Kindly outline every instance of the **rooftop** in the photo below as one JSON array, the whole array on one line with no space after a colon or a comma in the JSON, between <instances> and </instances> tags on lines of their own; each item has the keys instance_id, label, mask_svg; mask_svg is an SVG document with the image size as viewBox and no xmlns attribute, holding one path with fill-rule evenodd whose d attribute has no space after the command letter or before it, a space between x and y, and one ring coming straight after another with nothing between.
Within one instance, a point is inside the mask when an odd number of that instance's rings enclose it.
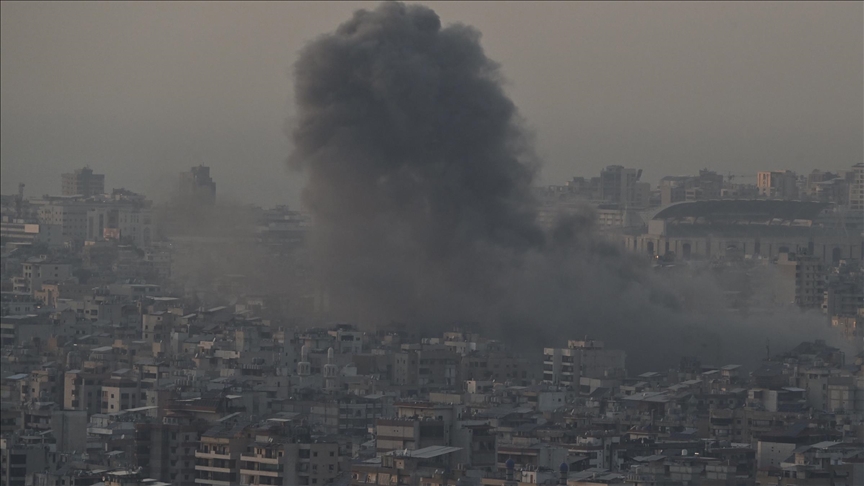
<instances>
[{"instance_id":1,"label":"rooftop","mask_svg":"<svg viewBox=\"0 0 864 486\"><path fill-rule=\"evenodd\" d=\"M397 450L386 453L386 455L394 455L401 456L424 459L429 459L452 453L463 449L458 447L438 446L430 446L425 448L414 450Z\"/></svg>"},{"instance_id":2,"label":"rooftop","mask_svg":"<svg viewBox=\"0 0 864 486\"><path fill-rule=\"evenodd\" d=\"M658 220L665 220L685 218L704 218L708 221L735 219L758 220L770 220L774 219L787 220L815 220L829 205L825 203L793 201L765 200L709 200L705 201L689 201L671 205L658 212L653 219Z\"/></svg>"}]
</instances>

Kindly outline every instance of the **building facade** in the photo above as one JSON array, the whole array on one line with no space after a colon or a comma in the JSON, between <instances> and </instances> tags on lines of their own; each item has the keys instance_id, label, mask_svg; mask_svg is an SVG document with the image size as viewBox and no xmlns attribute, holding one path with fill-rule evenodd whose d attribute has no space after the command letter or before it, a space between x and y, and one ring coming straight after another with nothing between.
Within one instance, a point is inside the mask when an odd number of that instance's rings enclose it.
<instances>
[{"instance_id":1,"label":"building facade","mask_svg":"<svg viewBox=\"0 0 864 486\"><path fill-rule=\"evenodd\" d=\"M854 211L864 211L864 163L858 163L853 166L852 171L852 180L849 189L849 208Z\"/></svg>"},{"instance_id":2,"label":"building facade","mask_svg":"<svg viewBox=\"0 0 864 486\"><path fill-rule=\"evenodd\" d=\"M62 195L67 196L79 196L88 197L105 193L105 174L95 174L90 168L86 167L81 169L77 169L71 173L66 173L62 174Z\"/></svg>"},{"instance_id":3,"label":"building facade","mask_svg":"<svg viewBox=\"0 0 864 486\"><path fill-rule=\"evenodd\" d=\"M757 173L757 186L760 196L771 199L779 199L790 200L798 198L798 177L793 171L786 170L784 171L761 171Z\"/></svg>"},{"instance_id":4,"label":"building facade","mask_svg":"<svg viewBox=\"0 0 864 486\"><path fill-rule=\"evenodd\" d=\"M569 340L567 348L544 348L543 381L548 383L570 387L578 388L581 378L607 378L616 379L623 378L626 374L625 369L626 353L622 350L604 349L603 341L587 340Z\"/></svg>"},{"instance_id":5,"label":"building facade","mask_svg":"<svg viewBox=\"0 0 864 486\"><path fill-rule=\"evenodd\" d=\"M191 167L189 172L180 173L179 186L179 192L181 200L207 205L215 204L216 185L210 176L210 168L206 166Z\"/></svg>"},{"instance_id":6,"label":"building facade","mask_svg":"<svg viewBox=\"0 0 864 486\"><path fill-rule=\"evenodd\" d=\"M827 263L836 263L843 259L863 259L864 249L861 228L848 218L841 220L833 214L827 214L828 204L812 202L750 200L722 200L718 201L697 201L674 204L658 212L648 223L646 230L639 234L627 235L623 238L625 249L660 257L671 256L682 259L712 259L737 255L773 259L782 253L797 252L801 249Z\"/></svg>"}]
</instances>

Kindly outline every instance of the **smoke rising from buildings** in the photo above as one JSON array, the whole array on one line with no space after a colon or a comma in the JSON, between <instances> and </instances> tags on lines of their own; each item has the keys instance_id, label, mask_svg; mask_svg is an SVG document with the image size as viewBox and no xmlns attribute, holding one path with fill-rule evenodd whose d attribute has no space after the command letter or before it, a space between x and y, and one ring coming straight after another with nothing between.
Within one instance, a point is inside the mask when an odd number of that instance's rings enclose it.
<instances>
[{"instance_id":1,"label":"smoke rising from buildings","mask_svg":"<svg viewBox=\"0 0 864 486\"><path fill-rule=\"evenodd\" d=\"M459 24L443 26L435 12L424 6L385 3L373 11L359 11L333 33L322 36L304 48L295 67L298 120L292 134L295 149L288 163L309 173L309 182L302 197L316 220L311 247L333 316L366 324L396 321L423 328L445 327L460 322L475 322L523 345L541 345L586 335L626 349L635 368L671 364L681 355L700 355L709 360L733 360L765 347L766 338L781 329L791 345L820 332L805 314L753 318L725 317L716 284L708 277L666 278L637 256L626 254L599 236L591 213L563 218L548 232L537 221L537 206L530 189L539 164L513 102L504 93L498 65L484 55L478 30Z\"/></svg>"}]
</instances>

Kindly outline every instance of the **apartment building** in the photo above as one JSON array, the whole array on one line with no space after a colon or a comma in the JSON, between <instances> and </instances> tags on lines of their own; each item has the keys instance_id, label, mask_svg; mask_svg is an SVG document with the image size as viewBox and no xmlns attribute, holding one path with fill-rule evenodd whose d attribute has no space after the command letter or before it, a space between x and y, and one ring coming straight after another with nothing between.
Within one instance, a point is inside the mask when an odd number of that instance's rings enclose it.
<instances>
[{"instance_id":1,"label":"apartment building","mask_svg":"<svg viewBox=\"0 0 864 486\"><path fill-rule=\"evenodd\" d=\"M191 167L190 172L185 172L180 174L178 187L181 200L191 203L197 203L211 205L215 202L216 185L210 175L210 168L206 166Z\"/></svg>"},{"instance_id":2,"label":"apartment building","mask_svg":"<svg viewBox=\"0 0 864 486\"><path fill-rule=\"evenodd\" d=\"M47 450L41 446L24 444L16 436L0 437L0 483L4 486L25 486L27 482L28 471L43 471L48 463Z\"/></svg>"},{"instance_id":3,"label":"apartment building","mask_svg":"<svg viewBox=\"0 0 864 486\"><path fill-rule=\"evenodd\" d=\"M134 205L101 204L87 209L86 218L86 241L102 241L108 239L112 239L130 242L138 246L149 246L152 240L153 229L151 209Z\"/></svg>"},{"instance_id":4,"label":"apartment building","mask_svg":"<svg viewBox=\"0 0 864 486\"><path fill-rule=\"evenodd\" d=\"M543 375L544 382L570 387L578 387L581 378L623 378L625 374L625 367L626 353L622 350L616 350L604 349L603 341L589 340L568 340L568 348L544 348Z\"/></svg>"},{"instance_id":5,"label":"apartment building","mask_svg":"<svg viewBox=\"0 0 864 486\"><path fill-rule=\"evenodd\" d=\"M849 209L855 211L864 211L864 163L857 163L852 168L852 180L849 189Z\"/></svg>"},{"instance_id":6,"label":"apartment building","mask_svg":"<svg viewBox=\"0 0 864 486\"><path fill-rule=\"evenodd\" d=\"M102 382L101 391L101 413L113 413L138 407L146 398L140 388L140 383L136 380L113 377Z\"/></svg>"},{"instance_id":7,"label":"apartment building","mask_svg":"<svg viewBox=\"0 0 864 486\"><path fill-rule=\"evenodd\" d=\"M455 386L462 381L459 376L461 356L453 351L442 349L424 349L419 352L418 365L418 385L439 388L449 388Z\"/></svg>"},{"instance_id":8,"label":"apartment building","mask_svg":"<svg viewBox=\"0 0 864 486\"><path fill-rule=\"evenodd\" d=\"M271 485L323 485L333 483L339 474L339 443L312 439L308 427L293 427L289 420L273 418L255 428L249 424L221 425L213 427L201 436L200 445L195 453L196 484L222 485L227 484Z\"/></svg>"},{"instance_id":9,"label":"apartment building","mask_svg":"<svg viewBox=\"0 0 864 486\"><path fill-rule=\"evenodd\" d=\"M788 299L789 290L787 290L786 300L793 302L803 308L821 308L824 300L825 280L823 263L820 258L810 255L806 251L802 250L795 253L783 253L778 256L777 265L781 273L786 279L788 283L787 288L792 290L794 281L794 298Z\"/></svg>"},{"instance_id":10,"label":"apartment building","mask_svg":"<svg viewBox=\"0 0 864 486\"><path fill-rule=\"evenodd\" d=\"M339 476L339 447L337 443L325 442L314 442L309 438L275 434L273 435L258 435L250 446L249 451L241 455L240 484L259 485L322 485L331 484Z\"/></svg>"},{"instance_id":11,"label":"apartment building","mask_svg":"<svg viewBox=\"0 0 864 486\"><path fill-rule=\"evenodd\" d=\"M470 380L479 381L494 381L504 383L509 382L515 384L528 385L534 379L534 368L527 358L514 356L503 352L485 352L474 351L463 356L461 362L460 379L464 381Z\"/></svg>"},{"instance_id":12,"label":"apartment building","mask_svg":"<svg viewBox=\"0 0 864 486\"><path fill-rule=\"evenodd\" d=\"M62 237L62 227L54 225L34 223L18 219L11 219L4 215L0 224L0 241L4 246L8 243L31 243L44 244L50 248L61 246L63 242Z\"/></svg>"},{"instance_id":13,"label":"apartment building","mask_svg":"<svg viewBox=\"0 0 864 486\"><path fill-rule=\"evenodd\" d=\"M795 172L787 170L782 171L761 171L757 173L757 186L760 196L772 199L779 199L790 200L798 198L798 178Z\"/></svg>"},{"instance_id":14,"label":"apartment building","mask_svg":"<svg viewBox=\"0 0 864 486\"><path fill-rule=\"evenodd\" d=\"M365 434L383 414L383 405L380 399L359 396L352 394L335 394L329 400L315 402L310 406L309 415L309 422L319 427L324 434Z\"/></svg>"},{"instance_id":15,"label":"apartment building","mask_svg":"<svg viewBox=\"0 0 864 486\"><path fill-rule=\"evenodd\" d=\"M74 200L53 199L45 202L38 208L38 221L40 224L56 226L60 228L60 234L64 242L82 242L87 238L88 220L87 214L90 206Z\"/></svg>"},{"instance_id":16,"label":"apartment building","mask_svg":"<svg viewBox=\"0 0 864 486\"><path fill-rule=\"evenodd\" d=\"M136 465L151 477L180 486L194 486L196 477L196 453L201 435L207 428L206 422L195 419L188 414L180 412L168 412L164 416L135 424L136 436Z\"/></svg>"},{"instance_id":17,"label":"apartment building","mask_svg":"<svg viewBox=\"0 0 864 486\"><path fill-rule=\"evenodd\" d=\"M441 433L428 434L433 430L428 426L436 424L427 424L427 434L424 441L421 441L420 428L420 421L412 419L377 419L375 430L376 442L376 451L379 453L396 450L413 450L432 445L444 445L443 436L443 428Z\"/></svg>"},{"instance_id":18,"label":"apartment building","mask_svg":"<svg viewBox=\"0 0 864 486\"><path fill-rule=\"evenodd\" d=\"M393 382L398 385L408 386L417 385L419 381L418 370L419 372L419 356L417 351L411 350L393 353Z\"/></svg>"},{"instance_id":19,"label":"apartment building","mask_svg":"<svg viewBox=\"0 0 864 486\"><path fill-rule=\"evenodd\" d=\"M723 185L723 176L715 172L707 170L700 170L698 176L666 176L661 179L659 185L661 205L666 206L673 203L691 200L707 200L720 198Z\"/></svg>"},{"instance_id":20,"label":"apartment building","mask_svg":"<svg viewBox=\"0 0 864 486\"><path fill-rule=\"evenodd\" d=\"M79 196L88 197L105 193L105 174L95 174L92 169L86 167L84 168L75 170L71 173L66 173L62 174L62 194L65 196Z\"/></svg>"},{"instance_id":21,"label":"apartment building","mask_svg":"<svg viewBox=\"0 0 864 486\"><path fill-rule=\"evenodd\" d=\"M89 415L101 412L102 382L102 376L97 374L85 372L81 370L76 369L67 371L64 376L64 397L63 401L64 409L69 410L86 410Z\"/></svg>"},{"instance_id":22,"label":"apartment building","mask_svg":"<svg viewBox=\"0 0 864 486\"><path fill-rule=\"evenodd\" d=\"M195 453L195 483L213 486L223 486L231 484L238 484L240 480L240 458L250 440L251 432L248 424L240 423L234 425L222 424L213 427L202 434L198 447Z\"/></svg>"},{"instance_id":23,"label":"apartment building","mask_svg":"<svg viewBox=\"0 0 864 486\"><path fill-rule=\"evenodd\" d=\"M632 169L616 165L612 165L603 169L600 174L600 197L603 202L618 204L622 207L639 208L648 207L650 196L650 183L638 182L642 174L642 169Z\"/></svg>"},{"instance_id":24,"label":"apartment building","mask_svg":"<svg viewBox=\"0 0 864 486\"><path fill-rule=\"evenodd\" d=\"M49 320L45 319L41 316L32 314L24 315L8 315L0 317L0 343L4 346L21 346L35 342L41 342L49 337L53 326Z\"/></svg>"},{"instance_id":25,"label":"apartment building","mask_svg":"<svg viewBox=\"0 0 864 486\"><path fill-rule=\"evenodd\" d=\"M859 309L864 309L864 286L860 280L860 274L854 276L848 280L842 281L829 282L825 288L822 306L823 312L830 316L854 316L859 313Z\"/></svg>"},{"instance_id":26,"label":"apartment building","mask_svg":"<svg viewBox=\"0 0 864 486\"><path fill-rule=\"evenodd\" d=\"M49 281L58 282L68 280L72 278L72 264L61 261L44 260L44 261L25 262L21 264L22 272L22 276L25 280L27 285L27 291L32 294L37 291L41 290L43 283Z\"/></svg>"},{"instance_id":27,"label":"apartment building","mask_svg":"<svg viewBox=\"0 0 864 486\"><path fill-rule=\"evenodd\" d=\"M54 367L44 369L34 370L30 372L27 382L27 397L32 400L48 402L60 401L63 390L59 371Z\"/></svg>"},{"instance_id":28,"label":"apartment building","mask_svg":"<svg viewBox=\"0 0 864 486\"><path fill-rule=\"evenodd\" d=\"M150 343L157 343L168 340L171 327L173 323L175 315L171 313L163 311L142 315L142 339Z\"/></svg>"}]
</instances>

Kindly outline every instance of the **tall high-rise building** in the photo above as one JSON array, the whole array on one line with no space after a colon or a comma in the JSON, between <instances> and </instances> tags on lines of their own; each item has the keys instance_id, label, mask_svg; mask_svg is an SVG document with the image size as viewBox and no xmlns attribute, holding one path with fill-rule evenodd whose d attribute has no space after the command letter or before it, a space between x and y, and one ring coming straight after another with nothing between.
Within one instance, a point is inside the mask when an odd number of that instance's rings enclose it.
<instances>
[{"instance_id":1,"label":"tall high-rise building","mask_svg":"<svg viewBox=\"0 0 864 486\"><path fill-rule=\"evenodd\" d=\"M95 174L90 168L86 167L81 169L77 169L72 173L68 173L62 174L62 195L67 196L79 195L88 197L105 193L105 178L104 174Z\"/></svg>"},{"instance_id":2,"label":"tall high-rise building","mask_svg":"<svg viewBox=\"0 0 864 486\"><path fill-rule=\"evenodd\" d=\"M642 169L629 169L622 166L612 165L602 169L600 176L600 199L605 202L618 204L622 206L635 207L647 207L650 195L650 184L638 182L642 173Z\"/></svg>"},{"instance_id":3,"label":"tall high-rise building","mask_svg":"<svg viewBox=\"0 0 864 486\"><path fill-rule=\"evenodd\" d=\"M723 186L723 175L704 169L699 171L699 176L667 176L661 179L659 186L661 197L661 205L665 206L677 202L692 200L702 200L719 199L721 196L721 190Z\"/></svg>"},{"instance_id":4,"label":"tall high-rise building","mask_svg":"<svg viewBox=\"0 0 864 486\"><path fill-rule=\"evenodd\" d=\"M824 299L824 288L825 284L823 263L820 258L812 255L800 248L797 252L780 253L776 263L786 281L783 285L782 298L787 302L791 301L803 308L820 308ZM792 299L788 298L793 295Z\"/></svg>"},{"instance_id":5,"label":"tall high-rise building","mask_svg":"<svg viewBox=\"0 0 864 486\"><path fill-rule=\"evenodd\" d=\"M215 203L216 184L210 176L210 168L206 166L192 167L189 172L180 173L179 191L181 199L187 202L196 202L211 205Z\"/></svg>"},{"instance_id":6,"label":"tall high-rise building","mask_svg":"<svg viewBox=\"0 0 864 486\"><path fill-rule=\"evenodd\" d=\"M849 187L849 206L851 210L860 211L864 211L864 163L858 163L853 166L853 175L851 183Z\"/></svg>"},{"instance_id":7,"label":"tall high-rise building","mask_svg":"<svg viewBox=\"0 0 864 486\"><path fill-rule=\"evenodd\" d=\"M196 482L196 460L195 455L202 433L207 430L207 422L182 414L169 411L166 417L135 424L136 462L149 477L181 486L194 486Z\"/></svg>"},{"instance_id":8,"label":"tall high-rise building","mask_svg":"<svg viewBox=\"0 0 864 486\"><path fill-rule=\"evenodd\" d=\"M568 340L568 348L544 348L543 381L550 383L578 388L581 378L616 379L625 377L625 367L626 353L622 350L604 349L604 342L592 340Z\"/></svg>"},{"instance_id":9,"label":"tall high-rise building","mask_svg":"<svg viewBox=\"0 0 864 486\"><path fill-rule=\"evenodd\" d=\"M757 187L761 196L773 199L779 199L790 200L798 198L798 178L794 171L784 170L786 171L761 171L757 173Z\"/></svg>"}]
</instances>

